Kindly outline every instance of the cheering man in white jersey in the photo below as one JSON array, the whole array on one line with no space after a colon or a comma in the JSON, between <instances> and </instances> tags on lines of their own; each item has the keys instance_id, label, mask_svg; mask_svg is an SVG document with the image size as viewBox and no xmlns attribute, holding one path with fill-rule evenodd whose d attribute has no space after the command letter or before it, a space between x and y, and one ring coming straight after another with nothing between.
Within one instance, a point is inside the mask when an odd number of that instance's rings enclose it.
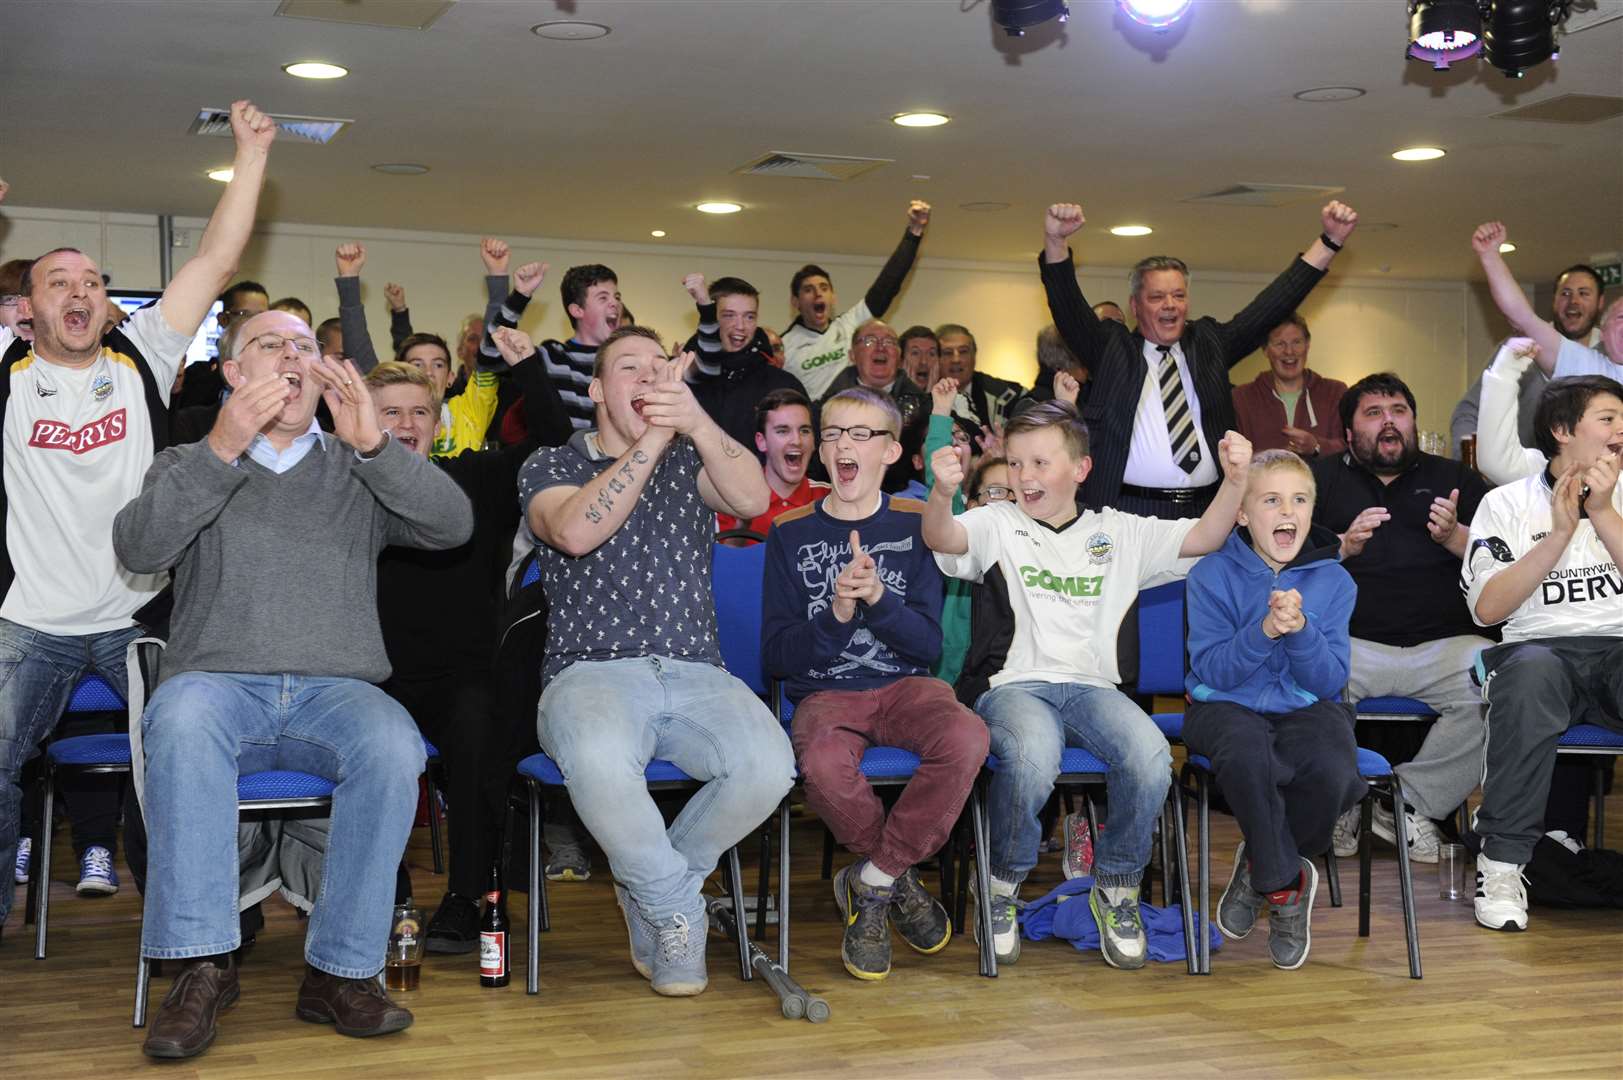
<instances>
[{"instance_id":1,"label":"cheering man in white jersey","mask_svg":"<svg viewBox=\"0 0 1623 1080\"><path fill-rule=\"evenodd\" d=\"M33 320L33 344L0 331L0 387L6 532L0 575L5 594L0 609L0 865L12 866L18 841L21 767L55 726L81 676L92 671L123 692L126 684L125 652L165 584L165 576L130 573L114 557L112 518L136 494L155 451L167 441L169 390L189 344L216 297L231 279L252 229L275 124L248 101L238 101L230 109L236 152L233 173L193 257L178 271L159 301L104 335L109 303L99 267L81 252L66 247L45 253L23 278L20 314ZM14 899L12 874L0 874L0 929Z\"/></svg>"}]
</instances>

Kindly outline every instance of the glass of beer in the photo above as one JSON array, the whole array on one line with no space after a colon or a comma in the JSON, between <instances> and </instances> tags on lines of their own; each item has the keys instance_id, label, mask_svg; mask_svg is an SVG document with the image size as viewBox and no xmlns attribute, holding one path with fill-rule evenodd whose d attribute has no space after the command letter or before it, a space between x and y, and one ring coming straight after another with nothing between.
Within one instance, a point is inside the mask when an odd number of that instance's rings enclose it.
<instances>
[{"instance_id":1,"label":"glass of beer","mask_svg":"<svg viewBox=\"0 0 1623 1080\"><path fill-rule=\"evenodd\" d=\"M407 992L418 990L424 945L420 910L409 904L402 904L394 907L385 967L385 985L388 990Z\"/></svg>"}]
</instances>

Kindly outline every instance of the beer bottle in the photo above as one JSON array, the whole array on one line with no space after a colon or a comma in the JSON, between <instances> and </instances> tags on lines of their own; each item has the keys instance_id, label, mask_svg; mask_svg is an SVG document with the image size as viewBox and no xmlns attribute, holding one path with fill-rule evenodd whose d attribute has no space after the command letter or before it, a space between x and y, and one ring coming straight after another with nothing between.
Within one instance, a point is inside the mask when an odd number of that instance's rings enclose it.
<instances>
[{"instance_id":1,"label":"beer bottle","mask_svg":"<svg viewBox=\"0 0 1623 1080\"><path fill-rule=\"evenodd\" d=\"M502 987L508 985L510 978L509 920L507 916L505 890L502 883L500 858L492 863L489 885L484 900L484 909L480 924L479 946L480 964L480 983L482 987Z\"/></svg>"}]
</instances>

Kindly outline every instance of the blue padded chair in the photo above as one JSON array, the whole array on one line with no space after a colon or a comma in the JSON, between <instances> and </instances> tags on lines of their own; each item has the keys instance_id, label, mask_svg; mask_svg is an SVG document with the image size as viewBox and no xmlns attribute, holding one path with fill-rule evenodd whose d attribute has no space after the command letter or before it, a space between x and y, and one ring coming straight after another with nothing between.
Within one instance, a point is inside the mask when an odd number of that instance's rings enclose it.
<instances>
[{"instance_id":1,"label":"blue padded chair","mask_svg":"<svg viewBox=\"0 0 1623 1080\"><path fill-rule=\"evenodd\" d=\"M1591 724L1575 724L1563 734L1557 744L1557 755L1591 756L1595 763L1593 795L1595 823L1594 848L1604 847L1605 769L1608 759L1623 755L1623 733Z\"/></svg>"},{"instance_id":2,"label":"blue padded chair","mask_svg":"<svg viewBox=\"0 0 1623 1080\"><path fill-rule=\"evenodd\" d=\"M45 748L45 783L43 809L38 836L34 839L35 867L29 882L28 906L35 918L35 958L43 960L46 955L51 865L51 842L54 826L54 805L59 773L78 775L128 774L130 770L130 749L127 734L111 733L70 737L49 742ZM97 674L84 676L74 690L63 714L125 711L126 704L121 694Z\"/></svg>"}]
</instances>

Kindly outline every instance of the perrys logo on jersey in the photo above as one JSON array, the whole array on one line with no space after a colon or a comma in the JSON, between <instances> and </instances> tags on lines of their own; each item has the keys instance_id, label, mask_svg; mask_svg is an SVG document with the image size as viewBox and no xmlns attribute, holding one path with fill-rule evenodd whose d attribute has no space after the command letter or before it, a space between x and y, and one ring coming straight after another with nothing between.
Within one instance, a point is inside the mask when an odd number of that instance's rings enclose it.
<instances>
[{"instance_id":1,"label":"perrys logo on jersey","mask_svg":"<svg viewBox=\"0 0 1623 1080\"><path fill-rule=\"evenodd\" d=\"M1086 549L1090 563L1101 565L1111 560L1115 543L1109 535L1101 532L1091 535L1086 542Z\"/></svg>"},{"instance_id":2,"label":"perrys logo on jersey","mask_svg":"<svg viewBox=\"0 0 1623 1080\"><path fill-rule=\"evenodd\" d=\"M66 450L78 455L123 439L127 433L126 410L121 408L76 430L59 421L43 419L36 421L28 443L31 447Z\"/></svg>"},{"instance_id":3,"label":"perrys logo on jersey","mask_svg":"<svg viewBox=\"0 0 1623 1080\"><path fill-rule=\"evenodd\" d=\"M97 401L104 401L113 393L114 385L110 377L106 373L97 375L92 383L91 390L93 398Z\"/></svg>"}]
</instances>

